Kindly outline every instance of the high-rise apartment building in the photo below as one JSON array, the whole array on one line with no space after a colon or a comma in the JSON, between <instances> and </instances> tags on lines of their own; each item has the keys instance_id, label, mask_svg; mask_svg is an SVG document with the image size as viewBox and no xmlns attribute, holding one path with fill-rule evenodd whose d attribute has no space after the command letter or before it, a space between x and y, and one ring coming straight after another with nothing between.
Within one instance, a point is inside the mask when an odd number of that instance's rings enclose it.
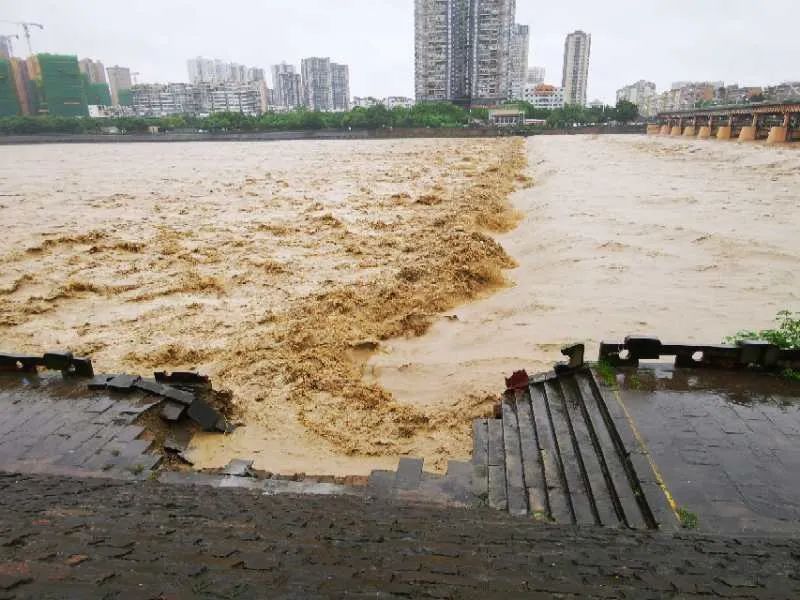
<instances>
[{"instance_id":1,"label":"high-rise apartment building","mask_svg":"<svg viewBox=\"0 0 800 600\"><path fill-rule=\"evenodd\" d=\"M617 102L626 101L633 103L642 108L648 100L650 98L656 95L656 83L641 80L637 82L617 90L616 95Z\"/></svg>"},{"instance_id":2,"label":"high-rise apartment building","mask_svg":"<svg viewBox=\"0 0 800 600\"><path fill-rule=\"evenodd\" d=\"M300 74L296 73L295 67L284 62L278 65L272 65L272 81L273 85L272 102L275 107L294 108L302 105L302 88Z\"/></svg>"},{"instance_id":3,"label":"high-rise apartment building","mask_svg":"<svg viewBox=\"0 0 800 600\"><path fill-rule=\"evenodd\" d=\"M200 57L187 60L187 67L190 83L197 85L203 83L217 84L230 82L235 83L245 83L255 81L261 81L265 79L263 69L255 68L249 68L241 64L223 61L218 59L208 59Z\"/></svg>"},{"instance_id":4,"label":"high-rise apartment building","mask_svg":"<svg viewBox=\"0 0 800 600\"><path fill-rule=\"evenodd\" d=\"M512 29L510 52L509 77L509 97L514 100L523 100L524 90L528 74L528 60L530 37L529 26L525 25L515 24Z\"/></svg>"},{"instance_id":5,"label":"high-rise apartment building","mask_svg":"<svg viewBox=\"0 0 800 600\"><path fill-rule=\"evenodd\" d=\"M579 30L567 35L565 43L562 82L562 86L564 90L564 97L566 105L576 105L585 106L587 99L588 75L591 44L591 35Z\"/></svg>"},{"instance_id":6,"label":"high-rise apartment building","mask_svg":"<svg viewBox=\"0 0 800 600\"><path fill-rule=\"evenodd\" d=\"M454 50L461 49L455 41L456 23L460 21L457 14L458 8L465 3L454 0L415 0L415 95L418 102L454 100L456 94L454 90L454 80L457 76L454 59ZM461 74L466 83L466 68L462 65ZM460 33L459 37L466 37L466 32Z\"/></svg>"},{"instance_id":7,"label":"high-rise apartment building","mask_svg":"<svg viewBox=\"0 0 800 600\"><path fill-rule=\"evenodd\" d=\"M529 68L528 70L526 83L533 86L543 84L545 80L546 75L546 71L545 67L538 66L534 66Z\"/></svg>"},{"instance_id":8,"label":"high-rise apartment building","mask_svg":"<svg viewBox=\"0 0 800 600\"><path fill-rule=\"evenodd\" d=\"M511 41L515 17L516 0L471 0L469 18L471 32L468 43L471 53L469 92L471 102L492 103L506 100L510 89Z\"/></svg>"},{"instance_id":9,"label":"high-rise apartment building","mask_svg":"<svg viewBox=\"0 0 800 600\"><path fill-rule=\"evenodd\" d=\"M245 81L249 82L262 81L266 81L265 71L261 68L252 67L247 69Z\"/></svg>"},{"instance_id":10,"label":"high-rise apartment building","mask_svg":"<svg viewBox=\"0 0 800 600\"><path fill-rule=\"evenodd\" d=\"M80 72L88 77L89 83L94 84L104 84L108 83L107 81L105 69L101 61L96 61L86 58L79 61Z\"/></svg>"},{"instance_id":11,"label":"high-rise apartment building","mask_svg":"<svg viewBox=\"0 0 800 600\"><path fill-rule=\"evenodd\" d=\"M491 103L508 99L511 89L512 59L512 35L515 30L514 25L516 0L415 0L415 91L417 101L445 101Z\"/></svg>"},{"instance_id":12,"label":"high-rise apartment building","mask_svg":"<svg viewBox=\"0 0 800 600\"><path fill-rule=\"evenodd\" d=\"M304 96L304 105L311 110L322 111L331 111L333 106L333 98L331 66L330 58L310 57L301 60L301 73Z\"/></svg>"},{"instance_id":13,"label":"high-rise apartment building","mask_svg":"<svg viewBox=\"0 0 800 600\"><path fill-rule=\"evenodd\" d=\"M187 61L187 66L190 83L195 84L206 82L215 82L217 77L215 62L213 59L206 59L202 57L196 57Z\"/></svg>"},{"instance_id":14,"label":"high-rise apartment building","mask_svg":"<svg viewBox=\"0 0 800 600\"><path fill-rule=\"evenodd\" d=\"M350 110L349 66L344 64L331 63L332 108L333 111L346 111Z\"/></svg>"},{"instance_id":15,"label":"high-rise apartment building","mask_svg":"<svg viewBox=\"0 0 800 600\"><path fill-rule=\"evenodd\" d=\"M108 79L111 95L112 104L116 106L120 105L120 92L128 90L132 87L131 73L129 68L117 66L107 68Z\"/></svg>"}]
</instances>

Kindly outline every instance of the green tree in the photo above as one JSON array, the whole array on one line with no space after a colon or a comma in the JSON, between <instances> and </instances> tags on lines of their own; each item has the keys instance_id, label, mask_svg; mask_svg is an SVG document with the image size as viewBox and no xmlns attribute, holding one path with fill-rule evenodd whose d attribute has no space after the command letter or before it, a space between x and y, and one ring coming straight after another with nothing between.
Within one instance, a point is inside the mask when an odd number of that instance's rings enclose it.
<instances>
[{"instance_id":1,"label":"green tree","mask_svg":"<svg viewBox=\"0 0 800 600\"><path fill-rule=\"evenodd\" d=\"M639 116L639 108L637 105L625 100L620 100L617 104L614 110L616 122L627 123L637 120Z\"/></svg>"}]
</instances>

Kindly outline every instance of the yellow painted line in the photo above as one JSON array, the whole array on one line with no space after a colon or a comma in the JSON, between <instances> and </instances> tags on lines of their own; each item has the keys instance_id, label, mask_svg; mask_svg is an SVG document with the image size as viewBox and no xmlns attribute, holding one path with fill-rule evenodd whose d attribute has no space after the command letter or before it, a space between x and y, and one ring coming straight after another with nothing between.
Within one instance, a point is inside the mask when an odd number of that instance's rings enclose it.
<instances>
[{"instance_id":1,"label":"yellow painted line","mask_svg":"<svg viewBox=\"0 0 800 600\"><path fill-rule=\"evenodd\" d=\"M640 447L644 452L647 457L649 464L659 486L664 494L667 501L675 517L679 524L682 522L678 513L678 505L668 488L665 481L656 464L649 449L637 427L633 418L621 398L617 389L612 390L615 399L623 411L629 424Z\"/></svg>"}]
</instances>

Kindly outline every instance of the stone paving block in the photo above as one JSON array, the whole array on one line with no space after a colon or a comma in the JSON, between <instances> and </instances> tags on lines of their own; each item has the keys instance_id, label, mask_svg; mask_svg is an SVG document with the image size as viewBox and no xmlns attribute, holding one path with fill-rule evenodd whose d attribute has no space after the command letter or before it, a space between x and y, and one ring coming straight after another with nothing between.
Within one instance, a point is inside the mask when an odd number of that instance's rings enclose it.
<instances>
[{"instance_id":1,"label":"stone paving block","mask_svg":"<svg viewBox=\"0 0 800 600\"><path fill-rule=\"evenodd\" d=\"M506 490L506 475L505 466L501 465L489 465L488 470L488 502L490 507L500 510L508 510L508 500Z\"/></svg>"},{"instance_id":2,"label":"stone paving block","mask_svg":"<svg viewBox=\"0 0 800 600\"><path fill-rule=\"evenodd\" d=\"M187 415L201 426L206 431L214 431L217 427L217 423L220 417L219 413L203 400L197 397L188 408Z\"/></svg>"},{"instance_id":3,"label":"stone paving block","mask_svg":"<svg viewBox=\"0 0 800 600\"><path fill-rule=\"evenodd\" d=\"M253 477L253 471L252 469L254 462L253 460L237 459L232 459L226 466L223 471L226 475L242 477Z\"/></svg>"},{"instance_id":4,"label":"stone paving block","mask_svg":"<svg viewBox=\"0 0 800 600\"><path fill-rule=\"evenodd\" d=\"M402 457L399 461L395 479L395 488L403 490L408 490L417 488L420 484L422 473L423 460L415 458Z\"/></svg>"},{"instance_id":5,"label":"stone paving block","mask_svg":"<svg viewBox=\"0 0 800 600\"><path fill-rule=\"evenodd\" d=\"M102 414L114 405L113 401L107 398L99 398L86 409L86 413Z\"/></svg>"},{"instance_id":6,"label":"stone paving block","mask_svg":"<svg viewBox=\"0 0 800 600\"><path fill-rule=\"evenodd\" d=\"M117 375L111 374L100 374L94 376L87 384L89 389L106 389L108 382L117 377Z\"/></svg>"},{"instance_id":7,"label":"stone paving block","mask_svg":"<svg viewBox=\"0 0 800 600\"><path fill-rule=\"evenodd\" d=\"M161 418L169 422L178 422L185 411L187 407L183 404L170 401L164 401L160 413Z\"/></svg>"},{"instance_id":8,"label":"stone paving block","mask_svg":"<svg viewBox=\"0 0 800 600\"><path fill-rule=\"evenodd\" d=\"M503 437L503 425L501 419L488 419L488 464L491 466L505 465Z\"/></svg>"},{"instance_id":9,"label":"stone paving block","mask_svg":"<svg viewBox=\"0 0 800 600\"><path fill-rule=\"evenodd\" d=\"M129 392L133 390L136 383L141 379L139 376L126 374L120 374L108 381L106 385L108 389L121 392Z\"/></svg>"},{"instance_id":10,"label":"stone paving block","mask_svg":"<svg viewBox=\"0 0 800 600\"><path fill-rule=\"evenodd\" d=\"M195 396L193 393L185 391L169 385L162 385L162 395L168 399L186 406L191 406L195 400Z\"/></svg>"}]
</instances>

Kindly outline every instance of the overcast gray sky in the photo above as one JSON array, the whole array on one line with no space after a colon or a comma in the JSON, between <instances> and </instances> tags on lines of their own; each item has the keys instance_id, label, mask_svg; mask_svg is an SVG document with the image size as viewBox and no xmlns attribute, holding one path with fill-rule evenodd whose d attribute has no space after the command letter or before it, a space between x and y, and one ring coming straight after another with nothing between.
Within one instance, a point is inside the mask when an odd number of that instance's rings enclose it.
<instances>
[{"instance_id":1,"label":"overcast gray sky","mask_svg":"<svg viewBox=\"0 0 800 600\"><path fill-rule=\"evenodd\" d=\"M325 56L350 65L352 95L413 95L413 0L0 0L0 19L36 21L45 25L45 30L33 32L33 51L71 53L102 60L106 66L118 64L139 72L141 82L187 81L186 60L197 55L264 67L284 60L297 64L304 56ZM746 85L760 85L800 79L797 0L571 0L561 1L517 0L517 21L531 25L530 64L546 66L548 82L560 84L564 35L579 28L592 34L592 51L588 96L612 102L617 88L640 79L655 80L660 91L676 80L719 80ZM0 23L0 34L15 33L14 25ZM24 39L15 48L24 49Z\"/></svg>"}]
</instances>

